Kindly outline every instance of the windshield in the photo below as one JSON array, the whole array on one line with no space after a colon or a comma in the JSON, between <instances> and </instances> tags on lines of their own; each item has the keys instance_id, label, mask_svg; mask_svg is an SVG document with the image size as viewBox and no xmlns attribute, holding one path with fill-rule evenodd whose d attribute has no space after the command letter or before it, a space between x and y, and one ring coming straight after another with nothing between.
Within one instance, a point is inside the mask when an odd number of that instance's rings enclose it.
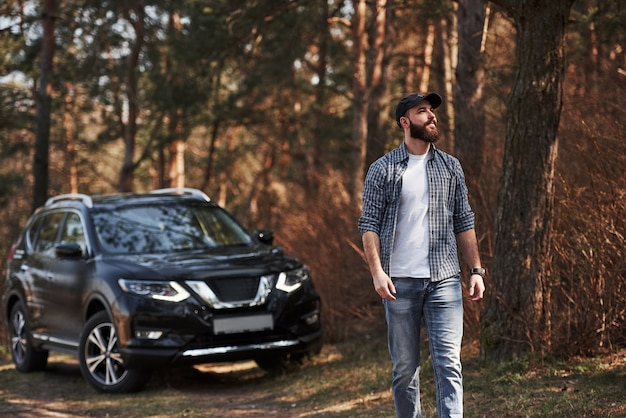
<instances>
[{"instance_id":1,"label":"windshield","mask_svg":"<svg viewBox=\"0 0 626 418\"><path fill-rule=\"evenodd\" d=\"M148 254L204 250L221 247L248 244L252 241L248 233L221 208L209 206L191 206L175 204L156 206L137 206L122 208L115 211L104 211L94 212L93 219L96 232L101 248L107 253L122 254Z\"/></svg>"}]
</instances>

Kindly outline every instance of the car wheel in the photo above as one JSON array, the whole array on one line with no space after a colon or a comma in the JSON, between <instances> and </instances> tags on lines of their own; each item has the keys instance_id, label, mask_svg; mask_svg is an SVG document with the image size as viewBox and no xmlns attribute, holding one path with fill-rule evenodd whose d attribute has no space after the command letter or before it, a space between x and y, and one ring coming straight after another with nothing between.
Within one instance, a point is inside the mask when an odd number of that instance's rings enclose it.
<instances>
[{"instance_id":1,"label":"car wheel","mask_svg":"<svg viewBox=\"0 0 626 418\"><path fill-rule=\"evenodd\" d=\"M22 372L27 372L43 370L46 367L48 359L48 350L38 350L33 346L30 328L27 322L24 306L21 301L15 304L11 311L9 325L9 330L11 342L11 350L13 360L17 369Z\"/></svg>"},{"instance_id":2,"label":"car wheel","mask_svg":"<svg viewBox=\"0 0 626 418\"><path fill-rule=\"evenodd\" d=\"M102 311L94 315L87 321L80 339L78 356L81 371L85 379L97 390L106 393L120 393L137 391L145 385L150 375L149 371L142 369L127 369L119 351L118 341L115 328L106 312Z\"/></svg>"}]
</instances>

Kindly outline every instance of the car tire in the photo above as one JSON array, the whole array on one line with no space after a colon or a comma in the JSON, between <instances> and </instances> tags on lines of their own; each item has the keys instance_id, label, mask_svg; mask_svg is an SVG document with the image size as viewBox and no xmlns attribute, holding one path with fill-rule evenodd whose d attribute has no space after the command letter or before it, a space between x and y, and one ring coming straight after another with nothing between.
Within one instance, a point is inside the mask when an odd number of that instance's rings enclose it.
<instances>
[{"instance_id":1,"label":"car tire","mask_svg":"<svg viewBox=\"0 0 626 418\"><path fill-rule=\"evenodd\" d=\"M26 372L39 371L45 369L48 359L48 350L39 350L34 347L29 325L27 320L23 303L19 300L11 309L9 324L9 332L11 343L11 351L13 360L17 369L22 372Z\"/></svg>"},{"instance_id":2,"label":"car tire","mask_svg":"<svg viewBox=\"0 0 626 418\"><path fill-rule=\"evenodd\" d=\"M106 312L102 311L91 317L86 323L80 338L78 357L80 368L84 378L98 391L106 393L125 393L138 391L145 385L150 376L150 371L142 369L127 369L121 356L119 349L116 330Z\"/></svg>"}]
</instances>

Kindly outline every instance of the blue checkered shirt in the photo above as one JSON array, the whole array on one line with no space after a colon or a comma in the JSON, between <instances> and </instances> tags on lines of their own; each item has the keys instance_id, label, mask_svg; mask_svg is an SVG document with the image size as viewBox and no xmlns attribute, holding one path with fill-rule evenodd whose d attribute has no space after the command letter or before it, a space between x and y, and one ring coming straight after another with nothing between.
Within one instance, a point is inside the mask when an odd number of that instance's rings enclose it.
<instances>
[{"instance_id":1,"label":"blue checkered shirt","mask_svg":"<svg viewBox=\"0 0 626 418\"><path fill-rule=\"evenodd\" d=\"M458 159L437 149L431 143L426 169L428 178L429 202L428 216L430 233L429 256L429 263L432 281L438 281L455 275L461 272L457 252L456 234L474 228L474 214L468 200L468 193L462 168ZM382 269L388 274L390 270L390 260L392 252L402 184L402 177L407 168L409 156L405 143L381 157L370 166L363 187L363 205L362 214L357 224L361 235L368 231L372 231L380 236Z\"/></svg>"}]
</instances>

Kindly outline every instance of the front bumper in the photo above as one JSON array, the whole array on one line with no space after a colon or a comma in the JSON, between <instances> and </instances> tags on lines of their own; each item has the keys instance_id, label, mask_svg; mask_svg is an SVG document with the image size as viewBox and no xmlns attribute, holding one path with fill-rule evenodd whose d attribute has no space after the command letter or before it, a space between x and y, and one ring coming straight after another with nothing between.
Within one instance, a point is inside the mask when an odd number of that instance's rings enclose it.
<instances>
[{"instance_id":1,"label":"front bumper","mask_svg":"<svg viewBox=\"0 0 626 418\"><path fill-rule=\"evenodd\" d=\"M140 347L127 347L121 350L124 360L125 366L129 368L150 368L186 364L196 364L216 362L247 360L263 357L302 354L317 354L321 349L323 342L323 334L321 329L313 333L296 338L223 345L216 345L204 347L195 346L190 348Z\"/></svg>"},{"instance_id":2,"label":"front bumper","mask_svg":"<svg viewBox=\"0 0 626 418\"><path fill-rule=\"evenodd\" d=\"M323 334L321 320L321 305L318 295L313 292L307 292L288 302L285 297L282 301L273 300L261 307L224 312L212 312L204 306L188 303L170 305L166 311L161 304L145 305L145 299L135 298L127 299L123 307L118 304L117 316L120 349L126 368L150 368L173 365L245 360L278 356L315 354L320 351L323 343ZM217 320L238 315L248 319L257 315L272 318L272 328L241 332L223 333L213 327Z\"/></svg>"}]
</instances>

